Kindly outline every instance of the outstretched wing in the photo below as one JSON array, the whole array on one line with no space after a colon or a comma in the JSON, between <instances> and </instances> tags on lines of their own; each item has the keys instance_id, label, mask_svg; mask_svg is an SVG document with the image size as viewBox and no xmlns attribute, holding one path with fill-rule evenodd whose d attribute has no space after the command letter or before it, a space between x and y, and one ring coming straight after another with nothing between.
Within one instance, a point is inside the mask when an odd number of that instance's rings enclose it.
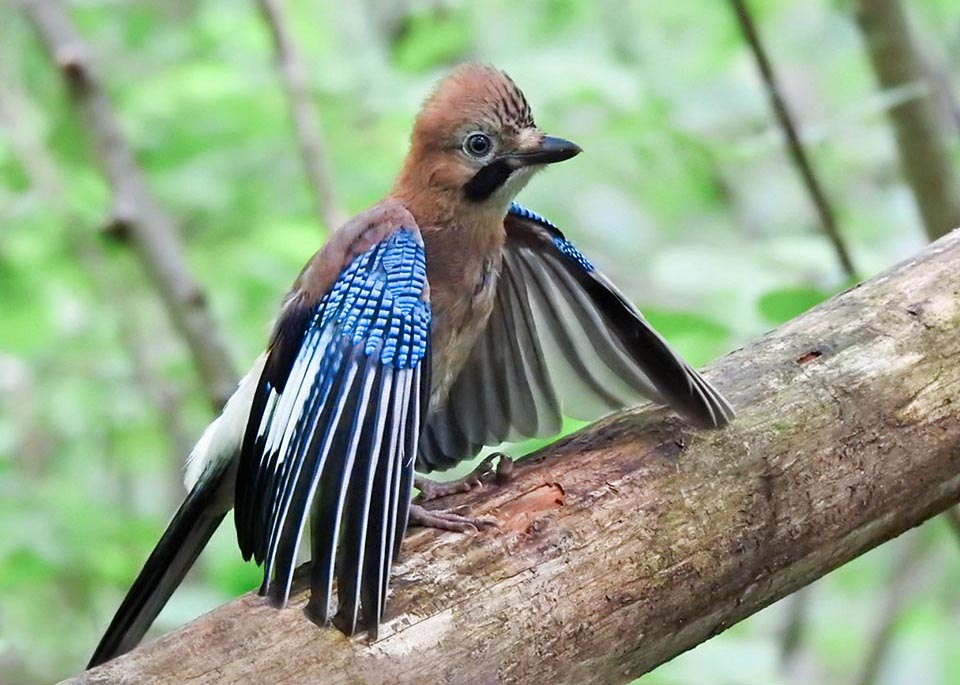
<instances>
[{"instance_id":1,"label":"outstretched wing","mask_svg":"<svg viewBox=\"0 0 960 685\"><path fill-rule=\"evenodd\" d=\"M361 605L364 622L374 633L382 615L391 566L406 526L412 485L413 463L429 397L429 340L430 314L424 247L415 226L394 231L350 261L327 292L314 303L295 293L283 310L254 399L242 449L237 480L236 517L238 539L243 556L265 566L261 593L283 606L288 598L299 545L307 518L311 515L312 574L310 611L321 622L330 620L330 597L335 568L338 581L339 611L349 633L355 632Z\"/></svg>"},{"instance_id":2,"label":"outstretched wing","mask_svg":"<svg viewBox=\"0 0 960 685\"><path fill-rule=\"evenodd\" d=\"M528 437L556 434L560 427L562 414L581 419L592 419L647 398L670 406L693 425L710 428L723 426L735 416L732 408L715 389L671 349L628 299L567 240L555 225L514 202L505 219L506 241L494 310L467 363L454 382L447 402L430 416L418 455L417 470L445 469L475 455L482 446ZM563 390L562 402L556 391Z\"/></svg>"}]
</instances>

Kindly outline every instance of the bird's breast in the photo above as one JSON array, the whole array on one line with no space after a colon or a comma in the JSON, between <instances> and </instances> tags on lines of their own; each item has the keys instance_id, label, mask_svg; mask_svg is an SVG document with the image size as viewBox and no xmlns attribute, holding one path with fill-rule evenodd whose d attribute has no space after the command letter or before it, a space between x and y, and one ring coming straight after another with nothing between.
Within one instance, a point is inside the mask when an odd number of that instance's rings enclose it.
<instances>
[{"instance_id":1,"label":"bird's breast","mask_svg":"<svg viewBox=\"0 0 960 685\"><path fill-rule=\"evenodd\" d=\"M499 272L502 259L501 244L495 244L489 249L458 249L453 252L435 250L436 258L431 260L431 249L427 242L427 264L431 293L432 324L431 335L432 359L431 411L443 404L457 376L467 362L474 345L487 324L494 305Z\"/></svg>"}]
</instances>

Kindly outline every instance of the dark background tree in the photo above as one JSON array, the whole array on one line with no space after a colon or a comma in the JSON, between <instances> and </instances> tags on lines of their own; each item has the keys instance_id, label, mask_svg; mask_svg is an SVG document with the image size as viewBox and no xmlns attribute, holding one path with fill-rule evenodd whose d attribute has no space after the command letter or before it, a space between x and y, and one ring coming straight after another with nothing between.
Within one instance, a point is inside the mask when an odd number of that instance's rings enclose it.
<instances>
[{"instance_id":1,"label":"dark background tree","mask_svg":"<svg viewBox=\"0 0 960 685\"><path fill-rule=\"evenodd\" d=\"M355 212L384 193L403 155L413 115L438 75L458 60L479 59L505 67L527 91L541 123L580 142L587 151L575 165L546 174L524 192L522 200L552 217L617 280L682 352L699 364L747 342L845 287L846 277L790 160L751 52L727 2L620 3L613 0L516 3L291 0L287 2L86 2L67 5L85 50L57 66L23 10L47 5L7 0L0 14L0 524L0 683L45 682L77 671L175 505L184 445L199 433L225 384L227 365L204 363L128 230L102 231L124 225L117 185L106 181L91 124L62 83L70 59L88 58L141 178L145 196L181 245L182 271L199 288L185 302L206 312L206 333L224 344L219 357L246 367L261 347L280 295L339 212ZM946 521L936 521L896 541L839 569L811 588L802 636L784 668L779 637L791 612L779 603L650 674L648 683L840 681L875 672L875 682L960 682L960 651L955 648L960 561ZM860 275L868 277L922 248L926 238L920 211L904 175L887 113L931 96L928 85L912 83L892 89L875 75L853 2L766 0L749 3L798 133ZM935 74L937 122L948 125L960 64L960 13L950 0L905 4L913 43L922 46L925 73ZM257 572L239 561L227 527L157 626L163 632L256 585ZM957 136L939 135L941 154L957 163ZM901 569L914 544L924 548L916 564ZM906 602L889 600L905 586Z\"/></svg>"}]
</instances>

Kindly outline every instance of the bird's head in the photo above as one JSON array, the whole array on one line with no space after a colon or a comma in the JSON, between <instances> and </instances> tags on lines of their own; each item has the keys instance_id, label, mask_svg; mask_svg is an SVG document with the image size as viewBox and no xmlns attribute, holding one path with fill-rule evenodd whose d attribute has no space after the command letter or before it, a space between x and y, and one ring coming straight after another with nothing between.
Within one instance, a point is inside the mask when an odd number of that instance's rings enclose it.
<instances>
[{"instance_id":1,"label":"bird's head","mask_svg":"<svg viewBox=\"0 0 960 685\"><path fill-rule=\"evenodd\" d=\"M546 135L535 125L529 105L521 90L505 73L491 66L468 64L458 68L440 83L419 114L413 131L410 152L397 186L442 196L451 201L503 211L535 172L545 165L570 159L582 150L570 141Z\"/></svg>"}]
</instances>

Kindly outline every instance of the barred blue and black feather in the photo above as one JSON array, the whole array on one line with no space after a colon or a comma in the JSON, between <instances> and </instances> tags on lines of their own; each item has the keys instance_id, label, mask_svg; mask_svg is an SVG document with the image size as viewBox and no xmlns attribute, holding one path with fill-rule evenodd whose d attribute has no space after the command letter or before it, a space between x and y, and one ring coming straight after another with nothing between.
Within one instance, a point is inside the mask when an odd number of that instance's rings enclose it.
<instances>
[{"instance_id":1,"label":"barred blue and black feather","mask_svg":"<svg viewBox=\"0 0 960 685\"><path fill-rule=\"evenodd\" d=\"M559 234L559 229L555 224L536 212L516 202L512 202L507 212L513 216L530 221L555 231Z\"/></svg>"},{"instance_id":2,"label":"barred blue and black feather","mask_svg":"<svg viewBox=\"0 0 960 685\"><path fill-rule=\"evenodd\" d=\"M348 263L330 289L304 316L302 303L292 300L283 317L306 323L294 325L279 321L275 336L299 335L299 340L275 337L270 350L284 350L283 367L268 361L254 402L242 450L237 485L236 510L238 537L243 553L265 566L261 591L279 605L286 603L307 518L311 516L313 562L311 612L319 621L330 621L330 600L334 575L338 578L340 609L349 633L357 629L362 605L364 623L375 631L383 612L391 563L406 525L414 455L417 449L425 393L429 387L429 333L431 320L424 248L417 230L401 228Z\"/></svg>"}]
</instances>

